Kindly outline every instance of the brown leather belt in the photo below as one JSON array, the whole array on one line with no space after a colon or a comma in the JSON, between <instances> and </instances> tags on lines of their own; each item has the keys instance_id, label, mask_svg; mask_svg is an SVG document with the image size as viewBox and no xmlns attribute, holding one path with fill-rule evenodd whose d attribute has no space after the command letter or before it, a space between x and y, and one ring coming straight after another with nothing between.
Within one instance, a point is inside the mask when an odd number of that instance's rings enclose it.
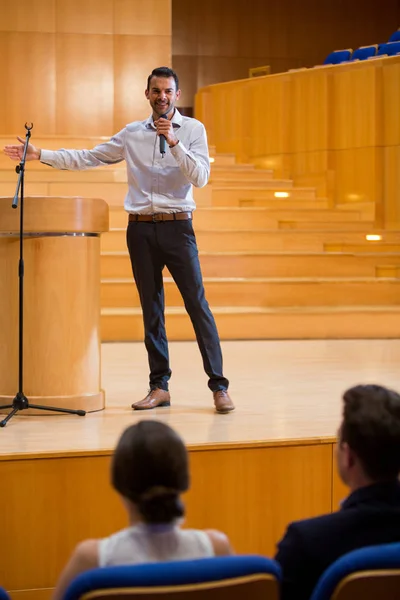
<instances>
[{"instance_id":1,"label":"brown leather belt","mask_svg":"<svg viewBox=\"0 0 400 600\"><path fill-rule=\"evenodd\" d=\"M178 212L176 213L158 213L146 215L136 214L129 214L129 221L140 222L160 222L164 221L185 220L192 220L192 212Z\"/></svg>"}]
</instances>

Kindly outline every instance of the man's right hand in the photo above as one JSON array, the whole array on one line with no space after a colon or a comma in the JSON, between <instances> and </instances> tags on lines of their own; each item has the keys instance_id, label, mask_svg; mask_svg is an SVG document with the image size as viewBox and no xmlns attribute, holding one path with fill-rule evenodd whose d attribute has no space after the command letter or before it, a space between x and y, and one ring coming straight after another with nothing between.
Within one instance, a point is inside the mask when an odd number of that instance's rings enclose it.
<instances>
[{"instance_id":1,"label":"man's right hand","mask_svg":"<svg viewBox=\"0 0 400 600\"><path fill-rule=\"evenodd\" d=\"M4 147L4 153L11 159L17 161L21 161L23 154L25 139L17 136L17 139L22 143L18 145L8 145ZM27 161L36 160L40 160L40 149L31 144L28 144L26 159Z\"/></svg>"}]
</instances>

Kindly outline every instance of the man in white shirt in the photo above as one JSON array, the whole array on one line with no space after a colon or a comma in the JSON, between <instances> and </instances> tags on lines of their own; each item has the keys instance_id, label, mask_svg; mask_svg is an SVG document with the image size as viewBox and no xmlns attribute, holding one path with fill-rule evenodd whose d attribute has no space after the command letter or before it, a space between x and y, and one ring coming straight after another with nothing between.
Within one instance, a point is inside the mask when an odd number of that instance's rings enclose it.
<instances>
[{"instance_id":1,"label":"man in white shirt","mask_svg":"<svg viewBox=\"0 0 400 600\"><path fill-rule=\"evenodd\" d=\"M39 160L57 169L81 170L127 161L128 191L123 205L129 214L127 241L134 276L142 307L145 333L145 343L148 354L150 371L150 390L144 399L131 405L133 409L142 410L171 405L168 385L171 374L164 318L164 296L162 270L166 266L177 284L192 322L217 412L226 413L235 409L228 392L229 381L223 375L220 343L215 322L205 297L196 241L192 225L192 213L195 209L192 187L204 187L208 181L210 168L205 128L199 121L181 115L174 105L180 96L178 77L172 69L161 67L153 70L149 77L145 93L152 109L152 115L145 121L132 122L106 142L90 150L41 150L30 144L27 153L27 160ZM14 160L21 160L23 145L5 146L4 152ZM160 135L165 137L165 154L160 153Z\"/></svg>"}]
</instances>

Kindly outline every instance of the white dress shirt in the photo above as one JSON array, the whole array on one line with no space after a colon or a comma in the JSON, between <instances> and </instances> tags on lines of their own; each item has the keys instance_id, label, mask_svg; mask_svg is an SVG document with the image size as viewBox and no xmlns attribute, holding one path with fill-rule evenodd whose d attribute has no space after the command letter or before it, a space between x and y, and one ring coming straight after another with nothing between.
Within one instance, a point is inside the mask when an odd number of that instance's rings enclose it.
<instances>
[{"instance_id":1,"label":"white dress shirt","mask_svg":"<svg viewBox=\"0 0 400 600\"><path fill-rule=\"evenodd\" d=\"M124 203L127 212L141 214L188 212L196 209L191 186L202 187L207 184L210 172L210 166L206 133L204 125L195 119L182 116L176 108L172 121L174 131L179 143L172 148L167 148L163 159L159 150L159 142L152 116L145 121L139 121L129 124L108 141L98 145L91 150L75 150L61 149L56 151L42 150L40 161L57 169L74 170L82 170L117 163L125 159L127 168L128 188Z\"/></svg>"}]
</instances>

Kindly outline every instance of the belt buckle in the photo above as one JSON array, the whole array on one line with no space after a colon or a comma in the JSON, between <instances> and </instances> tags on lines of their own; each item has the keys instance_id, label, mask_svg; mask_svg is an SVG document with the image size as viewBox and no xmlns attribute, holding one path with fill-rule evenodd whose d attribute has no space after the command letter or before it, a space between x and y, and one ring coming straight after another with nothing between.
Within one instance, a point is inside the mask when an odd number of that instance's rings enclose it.
<instances>
[{"instance_id":1,"label":"belt buckle","mask_svg":"<svg viewBox=\"0 0 400 600\"><path fill-rule=\"evenodd\" d=\"M154 213L152 216L153 223L154 222L158 222L163 220L163 214L161 213Z\"/></svg>"}]
</instances>

